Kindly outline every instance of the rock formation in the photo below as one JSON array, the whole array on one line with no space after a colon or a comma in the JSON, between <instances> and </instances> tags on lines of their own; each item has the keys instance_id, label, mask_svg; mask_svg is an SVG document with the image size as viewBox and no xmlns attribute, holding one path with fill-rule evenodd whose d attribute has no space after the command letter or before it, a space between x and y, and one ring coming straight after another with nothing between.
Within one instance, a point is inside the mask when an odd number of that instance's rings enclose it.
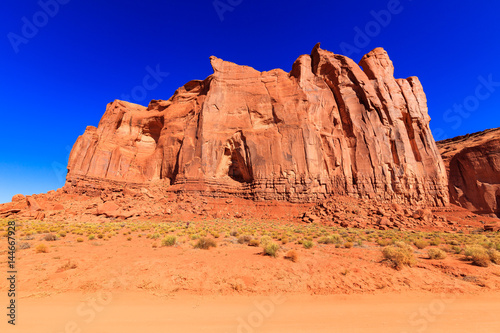
<instances>
[{"instance_id":1,"label":"rock formation","mask_svg":"<svg viewBox=\"0 0 500 333\"><path fill-rule=\"evenodd\" d=\"M498 128L437 142L449 173L449 189L451 202L461 206L475 213L480 214L500 217L500 128Z\"/></svg>"},{"instance_id":2,"label":"rock formation","mask_svg":"<svg viewBox=\"0 0 500 333\"><path fill-rule=\"evenodd\" d=\"M338 194L416 204L443 205L448 202L446 171L429 128L426 98L418 78L395 79L393 65L384 49L378 48L365 55L358 65L350 59L321 49L318 43L310 55L299 56L289 74L279 69L263 72L211 57L214 74L202 81L192 81L179 88L169 100L154 100L146 107L120 101L110 102L97 128L89 126L75 144L69 159L66 192L77 192L97 195L102 188L145 187L160 187L168 191L194 191L210 196L234 195L254 199L272 199L306 202L324 198L331 194Z\"/></svg>"}]
</instances>

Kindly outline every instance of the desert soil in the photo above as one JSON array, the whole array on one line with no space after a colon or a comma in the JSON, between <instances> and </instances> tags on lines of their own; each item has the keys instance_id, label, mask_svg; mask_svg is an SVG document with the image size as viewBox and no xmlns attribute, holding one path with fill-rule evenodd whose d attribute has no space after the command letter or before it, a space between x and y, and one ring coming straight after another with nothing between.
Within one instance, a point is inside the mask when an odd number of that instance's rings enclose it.
<instances>
[{"instance_id":1,"label":"desert soil","mask_svg":"<svg viewBox=\"0 0 500 333\"><path fill-rule=\"evenodd\" d=\"M89 332L98 333L121 332L222 332L373 332L455 332L500 332L500 320L498 316L500 301L499 293L462 296L418 294L413 293L368 295L339 295L321 296L299 295L259 296L172 296L158 297L145 292L120 292L106 295L107 299L99 294L84 295L80 293L63 294L39 298L22 298L19 303L19 320L16 328L8 327L3 320L0 326L2 332L52 333L71 332Z\"/></svg>"}]
</instances>

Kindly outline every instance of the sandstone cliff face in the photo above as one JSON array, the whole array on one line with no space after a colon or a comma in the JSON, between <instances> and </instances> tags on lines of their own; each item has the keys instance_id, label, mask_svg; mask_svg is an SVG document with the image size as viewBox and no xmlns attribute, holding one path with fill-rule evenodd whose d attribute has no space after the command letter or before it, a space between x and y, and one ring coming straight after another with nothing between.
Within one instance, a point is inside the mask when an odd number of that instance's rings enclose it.
<instances>
[{"instance_id":1,"label":"sandstone cliff face","mask_svg":"<svg viewBox=\"0 0 500 333\"><path fill-rule=\"evenodd\" d=\"M450 198L452 202L478 214L500 217L500 129L494 129L442 141L438 143L449 173L449 184Z\"/></svg>"},{"instance_id":2,"label":"sandstone cliff face","mask_svg":"<svg viewBox=\"0 0 500 333\"><path fill-rule=\"evenodd\" d=\"M168 190L196 191L215 196L228 194L257 199L276 199L294 201L310 201L324 198L332 193L418 204L444 205L449 201L445 168L430 131L425 94L417 77L393 79L394 68L386 52L380 47L365 55L358 66L349 58L320 49L318 44L309 55L299 56L289 74L279 69L263 72L211 57L214 74L203 81L192 81L177 90L169 100L153 100L147 108L121 101L110 103L97 128L90 126L74 145L68 164L66 191L91 191L107 186L118 187L127 184L137 186L161 186Z\"/></svg>"}]
</instances>

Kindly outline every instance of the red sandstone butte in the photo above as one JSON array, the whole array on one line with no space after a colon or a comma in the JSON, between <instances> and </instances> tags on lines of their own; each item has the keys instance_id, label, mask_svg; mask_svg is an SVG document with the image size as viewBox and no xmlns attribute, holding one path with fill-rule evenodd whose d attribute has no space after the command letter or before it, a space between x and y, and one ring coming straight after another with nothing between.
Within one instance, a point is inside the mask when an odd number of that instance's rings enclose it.
<instances>
[{"instance_id":1,"label":"red sandstone butte","mask_svg":"<svg viewBox=\"0 0 500 333\"><path fill-rule=\"evenodd\" d=\"M202 81L191 81L178 89L169 100L152 100L148 107L117 100L109 104L97 128L90 126L74 145L69 159L66 192L97 195L101 189L132 187L158 187L174 191L193 191L212 196L234 195L255 199L271 199L306 202L324 198L331 194L338 194L408 203L438 206L447 204L448 198L446 171L430 130L426 98L418 78L395 79L392 61L382 48L375 49L363 57L358 66L352 59L321 49L318 43L309 55L302 55L296 60L290 74L278 68L264 73L214 57L210 58L214 73Z\"/></svg>"},{"instance_id":2,"label":"red sandstone butte","mask_svg":"<svg viewBox=\"0 0 500 333\"><path fill-rule=\"evenodd\" d=\"M463 207L475 213L495 217L500 217L500 128L496 128L450 139L438 142L439 147L449 173L449 184L450 198L453 203Z\"/></svg>"}]
</instances>

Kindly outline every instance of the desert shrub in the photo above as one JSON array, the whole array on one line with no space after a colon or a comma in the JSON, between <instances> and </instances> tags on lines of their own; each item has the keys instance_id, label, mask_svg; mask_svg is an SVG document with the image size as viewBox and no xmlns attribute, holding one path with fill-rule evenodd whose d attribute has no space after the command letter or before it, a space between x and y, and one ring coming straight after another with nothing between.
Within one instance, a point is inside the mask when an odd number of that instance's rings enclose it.
<instances>
[{"instance_id":1,"label":"desert shrub","mask_svg":"<svg viewBox=\"0 0 500 333\"><path fill-rule=\"evenodd\" d=\"M471 259L473 264L477 266L483 267L487 267L490 263L490 257L487 250L484 247L476 245L465 247L464 254L467 258Z\"/></svg>"},{"instance_id":2,"label":"desert shrub","mask_svg":"<svg viewBox=\"0 0 500 333\"><path fill-rule=\"evenodd\" d=\"M105 236L101 233L100 233L96 236L100 239L101 239Z\"/></svg>"},{"instance_id":3,"label":"desert shrub","mask_svg":"<svg viewBox=\"0 0 500 333\"><path fill-rule=\"evenodd\" d=\"M127 236L127 241L131 241L132 239L133 238L129 236L128 238Z\"/></svg>"},{"instance_id":4,"label":"desert shrub","mask_svg":"<svg viewBox=\"0 0 500 333\"><path fill-rule=\"evenodd\" d=\"M88 236L89 241L90 240L91 240L95 239L95 235L91 234Z\"/></svg>"},{"instance_id":5,"label":"desert shrub","mask_svg":"<svg viewBox=\"0 0 500 333\"><path fill-rule=\"evenodd\" d=\"M386 260L390 263L392 267L399 270L406 266L412 267L416 262L414 255L413 250L409 245L403 242L398 242L394 245L388 246L383 249L383 255Z\"/></svg>"},{"instance_id":6,"label":"desert shrub","mask_svg":"<svg viewBox=\"0 0 500 333\"><path fill-rule=\"evenodd\" d=\"M269 236L265 235L263 236L262 236L260 240L260 244L265 247L268 243L272 241L272 238Z\"/></svg>"},{"instance_id":7,"label":"desert shrub","mask_svg":"<svg viewBox=\"0 0 500 333\"><path fill-rule=\"evenodd\" d=\"M174 246L176 244L177 238L176 236L170 235L164 238L161 243L162 246Z\"/></svg>"},{"instance_id":8,"label":"desert shrub","mask_svg":"<svg viewBox=\"0 0 500 333\"><path fill-rule=\"evenodd\" d=\"M419 249L424 249L424 248L429 246L429 242L424 239L418 239L414 241L414 245Z\"/></svg>"},{"instance_id":9,"label":"desert shrub","mask_svg":"<svg viewBox=\"0 0 500 333\"><path fill-rule=\"evenodd\" d=\"M348 249L352 248L353 244L352 242L346 242L345 244L344 242L344 247Z\"/></svg>"},{"instance_id":10,"label":"desert shrub","mask_svg":"<svg viewBox=\"0 0 500 333\"><path fill-rule=\"evenodd\" d=\"M48 234L43 237L43 240L48 241L54 241L58 238L53 234L51 233Z\"/></svg>"},{"instance_id":11,"label":"desert shrub","mask_svg":"<svg viewBox=\"0 0 500 333\"><path fill-rule=\"evenodd\" d=\"M488 252L491 262L492 262L498 265L500 264L500 252L494 249L490 249Z\"/></svg>"},{"instance_id":12,"label":"desert shrub","mask_svg":"<svg viewBox=\"0 0 500 333\"><path fill-rule=\"evenodd\" d=\"M19 242L18 249L20 250L29 249L31 247L29 243L27 242L21 242L20 244Z\"/></svg>"},{"instance_id":13,"label":"desert shrub","mask_svg":"<svg viewBox=\"0 0 500 333\"><path fill-rule=\"evenodd\" d=\"M47 253L48 251L48 249L46 245L42 243L40 244L38 244L35 248L36 253Z\"/></svg>"},{"instance_id":14,"label":"desert shrub","mask_svg":"<svg viewBox=\"0 0 500 333\"><path fill-rule=\"evenodd\" d=\"M291 251L288 251L284 258L293 262L297 262L298 258L298 257L297 253L293 250L289 250Z\"/></svg>"},{"instance_id":15,"label":"desert shrub","mask_svg":"<svg viewBox=\"0 0 500 333\"><path fill-rule=\"evenodd\" d=\"M314 244L312 240L311 240L305 239L307 240L303 240L302 245L303 245L305 249L309 249L313 247Z\"/></svg>"},{"instance_id":16,"label":"desert shrub","mask_svg":"<svg viewBox=\"0 0 500 333\"><path fill-rule=\"evenodd\" d=\"M207 237L203 237L199 239L198 240L194 246L194 248L201 249L208 249L211 247L216 247L216 243L215 240Z\"/></svg>"},{"instance_id":17,"label":"desert shrub","mask_svg":"<svg viewBox=\"0 0 500 333\"><path fill-rule=\"evenodd\" d=\"M249 235L243 235L238 238L238 243L242 244L247 243L253 238Z\"/></svg>"},{"instance_id":18,"label":"desert shrub","mask_svg":"<svg viewBox=\"0 0 500 333\"><path fill-rule=\"evenodd\" d=\"M220 236L219 232L211 232L211 235L215 238L219 238Z\"/></svg>"},{"instance_id":19,"label":"desert shrub","mask_svg":"<svg viewBox=\"0 0 500 333\"><path fill-rule=\"evenodd\" d=\"M238 237L239 232L238 234L238 231L233 229L232 231L231 229L230 236L236 237L237 235Z\"/></svg>"},{"instance_id":20,"label":"desert shrub","mask_svg":"<svg viewBox=\"0 0 500 333\"><path fill-rule=\"evenodd\" d=\"M68 262L62 266L57 269L57 272L60 272L65 271L71 269L76 269L78 267L76 263L71 263L71 262L69 259Z\"/></svg>"},{"instance_id":21,"label":"desert shrub","mask_svg":"<svg viewBox=\"0 0 500 333\"><path fill-rule=\"evenodd\" d=\"M248 246L258 247L260 244L259 240L255 239L251 239L248 243Z\"/></svg>"},{"instance_id":22,"label":"desert shrub","mask_svg":"<svg viewBox=\"0 0 500 333\"><path fill-rule=\"evenodd\" d=\"M277 251L279 250L279 245L276 243L272 241L269 241L264 247L264 254L267 255L274 257L278 256L277 255Z\"/></svg>"},{"instance_id":23,"label":"desert shrub","mask_svg":"<svg viewBox=\"0 0 500 333\"><path fill-rule=\"evenodd\" d=\"M430 248L427 252L428 255L430 259L442 259L446 258L447 255L446 252L438 248Z\"/></svg>"},{"instance_id":24,"label":"desert shrub","mask_svg":"<svg viewBox=\"0 0 500 333\"><path fill-rule=\"evenodd\" d=\"M281 240L281 241L283 245L288 243L289 241L287 237L283 237Z\"/></svg>"},{"instance_id":25,"label":"desert shrub","mask_svg":"<svg viewBox=\"0 0 500 333\"><path fill-rule=\"evenodd\" d=\"M333 241L331 237L327 236L323 236L321 237L316 241L320 244L333 244Z\"/></svg>"},{"instance_id":26,"label":"desert shrub","mask_svg":"<svg viewBox=\"0 0 500 333\"><path fill-rule=\"evenodd\" d=\"M61 237L64 237L68 234L64 231L61 231L61 233L60 231L58 235Z\"/></svg>"},{"instance_id":27,"label":"desert shrub","mask_svg":"<svg viewBox=\"0 0 500 333\"><path fill-rule=\"evenodd\" d=\"M379 238L376 242L378 245L384 247L389 245L393 243L394 242L390 239Z\"/></svg>"},{"instance_id":28,"label":"desert shrub","mask_svg":"<svg viewBox=\"0 0 500 333\"><path fill-rule=\"evenodd\" d=\"M323 236L318 239L318 243L323 244L340 244L343 242L342 237L338 234L332 234L334 235Z\"/></svg>"},{"instance_id":29,"label":"desert shrub","mask_svg":"<svg viewBox=\"0 0 500 333\"><path fill-rule=\"evenodd\" d=\"M84 240L84 239L80 237L76 239L78 243L79 242L83 242Z\"/></svg>"},{"instance_id":30,"label":"desert shrub","mask_svg":"<svg viewBox=\"0 0 500 333\"><path fill-rule=\"evenodd\" d=\"M160 238L161 237L160 233L153 233L150 237L151 239L155 239L155 240Z\"/></svg>"},{"instance_id":31,"label":"desert shrub","mask_svg":"<svg viewBox=\"0 0 500 333\"><path fill-rule=\"evenodd\" d=\"M431 245L436 246L440 245L442 242L442 240L440 238L436 237L432 239L430 243Z\"/></svg>"},{"instance_id":32,"label":"desert shrub","mask_svg":"<svg viewBox=\"0 0 500 333\"><path fill-rule=\"evenodd\" d=\"M454 254L460 254L462 252L462 248L459 246L454 245L450 248L452 249Z\"/></svg>"}]
</instances>

